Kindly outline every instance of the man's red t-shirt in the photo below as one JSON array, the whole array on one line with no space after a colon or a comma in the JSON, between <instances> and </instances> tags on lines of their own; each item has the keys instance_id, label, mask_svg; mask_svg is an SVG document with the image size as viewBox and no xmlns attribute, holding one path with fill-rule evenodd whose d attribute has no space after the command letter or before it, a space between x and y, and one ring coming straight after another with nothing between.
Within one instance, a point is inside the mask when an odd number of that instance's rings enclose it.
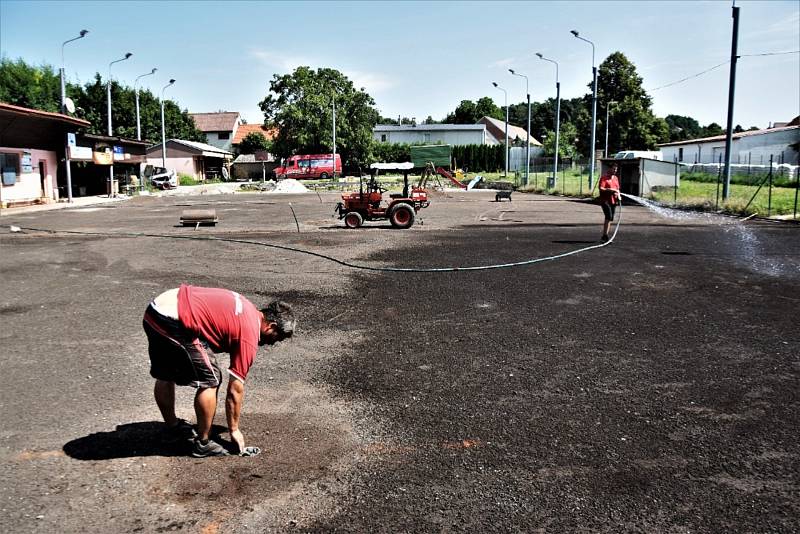
<instances>
[{"instance_id":1,"label":"man's red t-shirt","mask_svg":"<svg viewBox=\"0 0 800 534\"><path fill-rule=\"evenodd\" d=\"M199 287L181 284L178 294L178 314L180 322L188 329L207 341L215 352L229 352L231 357L229 372L239 380L244 381L257 353L260 336L261 314L252 303L238 293L225 289Z\"/></svg>"},{"instance_id":2,"label":"man's red t-shirt","mask_svg":"<svg viewBox=\"0 0 800 534\"><path fill-rule=\"evenodd\" d=\"M598 186L600 190L600 201L614 205L617 203L616 193L612 191L605 191L602 189L613 189L618 191L620 188L618 177L613 174L606 174L601 177Z\"/></svg>"}]
</instances>

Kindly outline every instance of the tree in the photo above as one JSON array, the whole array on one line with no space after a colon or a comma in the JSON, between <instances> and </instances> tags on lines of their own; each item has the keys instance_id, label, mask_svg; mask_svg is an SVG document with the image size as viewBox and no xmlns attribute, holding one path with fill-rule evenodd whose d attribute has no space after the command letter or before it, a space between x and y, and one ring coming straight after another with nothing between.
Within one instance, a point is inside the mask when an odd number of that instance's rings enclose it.
<instances>
[{"instance_id":1,"label":"tree","mask_svg":"<svg viewBox=\"0 0 800 534\"><path fill-rule=\"evenodd\" d=\"M725 130L718 124L713 122L702 128L701 133L701 137L710 137L717 136L725 134Z\"/></svg>"},{"instance_id":2,"label":"tree","mask_svg":"<svg viewBox=\"0 0 800 534\"><path fill-rule=\"evenodd\" d=\"M671 114L664 117L669 129L669 141L672 142L701 137L702 133L702 129L698 121L690 117Z\"/></svg>"},{"instance_id":3,"label":"tree","mask_svg":"<svg viewBox=\"0 0 800 534\"><path fill-rule=\"evenodd\" d=\"M253 154L259 151L270 151L270 143L262 133L258 132L249 132L238 145L238 150L240 154Z\"/></svg>"},{"instance_id":4,"label":"tree","mask_svg":"<svg viewBox=\"0 0 800 534\"><path fill-rule=\"evenodd\" d=\"M3 58L0 62L0 101L44 111L58 112L60 108L60 78L50 65L30 66L21 59L14 61ZM76 116L92 123L87 129L89 133L104 135L108 134L107 125L107 94L106 83L97 73L93 80L83 86L66 83L66 93L76 104ZM136 138L135 94L132 88L111 82L113 135L128 138ZM165 128L167 137L195 141L206 142L206 136L197 129L187 110L183 110L173 101L165 99ZM149 90L141 90L140 95L140 113L143 139L153 141L161 139L161 125L160 102Z\"/></svg>"},{"instance_id":5,"label":"tree","mask_svg":"<svg viewBox=\"0 0 800 534\"><path fill-rule=\"evenodd\" d=\"M476 102L469 100L462 100L453 112L448 114L445 118L443 122L449 124L476 124L482 117L487 116L504 121L505 111L498 107L490 97L482 97Z\"/></svg>"},{"instance_id":6,"label":"tree","mask_svg":"<svg viewBox=\"0 0 800 534\"><path fill-rule=\"evenodd\" d=\"M348 165L360 165L368 162L372 140L372 129L380 118L374 100L363 88L357 90L348 78L338 70L328 68L312 69L303 65L290 74L273 76L270 86L270 92L259 104L265 115L265 124L276 129L278 133L273 142L273 151L281 157L303 153L327 153L333 150L332 117L332 103L335 95L337 118L336 148Z\"/></svg>"},{"instance_id":7,"label":"tree","mask_svg":"<svg viewBox=\"0 0 800 534\"><path fill-rule=\"evenodd\" d=\"M580 154L576 146L577 131L574 125L568 121L560 124L559 135L559 158L577 158ZM544 153L548 156L553 156L555 149L555 132L551 130L547 132L543 139L543 143Z\"/></svg>"},{"instance_id":8,"label":"tree","mask_svg":"<svg viewBox=\"0 0 800 534\"><path fill-rule=\"evenodd\" d=\"M603 61L599 68L597 114L597 146L602 147L604 143L605 112L610 101L617 102L610 112L609 147L611 153L626 149L654 149L657 143L669 141L669 126L664 120L656 117L652 111L652 100L642 86L642 79L637 73L635 67L622 52L614 52Z\"/></svg>"}]
</instances>

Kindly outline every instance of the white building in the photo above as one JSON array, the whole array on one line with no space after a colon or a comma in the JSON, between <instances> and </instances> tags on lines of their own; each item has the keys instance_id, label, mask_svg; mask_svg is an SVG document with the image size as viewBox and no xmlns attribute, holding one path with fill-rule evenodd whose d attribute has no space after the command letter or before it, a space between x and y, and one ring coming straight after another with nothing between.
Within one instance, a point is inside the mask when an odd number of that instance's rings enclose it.
<instances>
[{"instance_id":1,"label":"white building","mask_svg":"<svg viewBox=\"0 0 800 534\"><path fill-rule=\"evenodd\" d=\"M486 126L482 124L423 124L413 125L376 125L373 129L373 137L376 141L393 144L405 143L418 145L425 144L445 144L455 146L478 144L494 144L498 142L487 131Z\"/></svg>"},{"instance_id":2,"label":"white building","mask_svg":"<svg viewBox=\"0 0 800 534\"><path fill-rule=\"evenodd\" d=\"M775 163L798 164L798 151L790 145L800 142L800 126L797 118L788 126L737 133L732 135L731 154L731 164L767 165L772 155ZM681 141L658 145L663 155L663 161L676 161L689 164L707 164L725 162L725 135Z\"/></svg>"},{"instance_id":3,"label":"white building","mask_svg":"<svg viewBox=\"0 0 800 534\"><path fill-rule=\"evenodd\" d=\"M239 112L215 112L213 113L191 113L190 115L194 121L198 129L206 135L206 142L211 145L226 151L231 151L233 141L239 128L242 124L242 120Z\"/></svg>"}]
</instances>

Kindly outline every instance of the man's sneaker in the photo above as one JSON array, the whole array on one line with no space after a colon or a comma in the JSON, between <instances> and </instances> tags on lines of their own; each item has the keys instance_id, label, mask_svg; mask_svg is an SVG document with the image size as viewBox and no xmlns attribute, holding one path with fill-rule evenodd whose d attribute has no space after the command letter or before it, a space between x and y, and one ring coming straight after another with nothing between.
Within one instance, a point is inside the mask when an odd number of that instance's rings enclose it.
<instances>
[{"instance_id":1,"label":"man's sneaker","mask_svg":"<svg viewBox=\"0 0 800 534\"><path fill-rule=\"evenodd\" d=\"M601 239L603 243L604 242L608 242L609 240L609 236L607 235L603 235Z\"/></svg>"},{"instance_id":2,"label":"man's sneaker","mask_svg":"<svg viewBox=\"0 0 800 534\"><path fill-rule=\"evenodd\" d=\"M202 443L201 439L195 438L193 444L191 455L196 458L200 458L218 456L228 456L229 454L227 450L223 446L216 442L209 439L206 443Z\"/></svg>"}]
</instances>

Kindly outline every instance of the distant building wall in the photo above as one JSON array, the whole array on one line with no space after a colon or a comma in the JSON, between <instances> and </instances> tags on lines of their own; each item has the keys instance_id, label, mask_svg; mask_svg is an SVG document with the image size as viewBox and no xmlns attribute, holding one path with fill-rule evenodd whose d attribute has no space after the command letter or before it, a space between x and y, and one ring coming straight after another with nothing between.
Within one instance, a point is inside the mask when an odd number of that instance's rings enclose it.
<instances>
[{"instance_id":1,"label":"distant building wall","mask_svg":"<svg viewBox=\"0 0 800 534\"><path fill-rule=\"evenodd\" d=\"M389 131L373 131L373 137L376 141L394 144L404 143L409 144L447 144L455 146L477 144L485 144L486 140L485 130L454 130L426 129L417 125L416 129Z\"/></svg>"},{"instance_id":2,"label":"distant building wall","mask_svg":"<svg viewBox=\"0 0 800 534\"><path fill-rule=\"evenodd\" d=\"M57 157L54 151L0 147L0 153L9 154L16 154L19 162L16 179L13 185L4 186L0 180L0 202L6 203L11 202L33 201L43 199L47 201L54 201L58 199L57 184L56 186ZM23 172L22 158L24 154L31 154L31 172ZM40 162L44 162L45 172L44 184L40 174Z\"/></svg>"},{"instance_id":3,"label":"distant building wall","mask_svg":"<svg viewBox=\"0 0 800 534\"><path fill-rule=\"evenodd\" d=\"M732 163L768 164L770 155L774 156L776 162L780 163L781 154L785 163L797 164L798 152L788 147L792 143L796 143L800 138L800 129L791 129L746 136L732 139L731 151L731 159ZM659 147L666 161L672 161L676 159L681 162L690 164L697 163L718 163L721 157L723 164L725 160L725 139L720 140Z\"/></svg>"}]
</instances>

